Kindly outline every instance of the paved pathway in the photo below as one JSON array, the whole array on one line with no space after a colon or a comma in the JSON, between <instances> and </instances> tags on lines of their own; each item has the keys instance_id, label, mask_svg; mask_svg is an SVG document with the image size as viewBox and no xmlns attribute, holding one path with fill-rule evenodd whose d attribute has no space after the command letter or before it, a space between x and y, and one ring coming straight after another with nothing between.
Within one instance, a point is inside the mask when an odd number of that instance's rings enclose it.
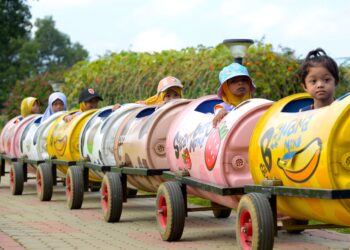
<instances>
[{"instance_id":1,"label":"paved pathway","mask_svg":"<svg viewBox=\"0 0 350 250\"><path fill-rule=\"evenodd\" d=\"M9 192L8 175L1 178L0 189L0 249L133 249L137 250L148 249L198 249L202 250L211 249L237 249L234 232L235 218L234 213L229 219L215 219L210 212L201 212L193 213L187 218L184 232L181 241L169 243L162 241L156 227L154 207L155 198L139 199L129 199L125 205L120 223L109 224L103 221L100 209L99 198L99 193L86 193L82 210L69 210L65 203L64 186L55 187L53 198L51 202L40 202L36 195L35 185L33 180L25 184L24 194L20 196L12 196ZM279 232L279 236L275 240L275 249L318 249L350 249L350 235L336 233L332 231L316 230L309 230L299 235L290 235L284 232Z\"/></svg>"}]
</instances>

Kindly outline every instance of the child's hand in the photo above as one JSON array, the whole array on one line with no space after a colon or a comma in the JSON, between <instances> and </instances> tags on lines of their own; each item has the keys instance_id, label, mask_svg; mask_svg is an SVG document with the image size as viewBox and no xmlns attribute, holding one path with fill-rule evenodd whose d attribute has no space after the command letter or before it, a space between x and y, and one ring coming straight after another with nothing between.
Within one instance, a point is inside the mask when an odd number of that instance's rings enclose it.
<instances>
[{"instance_id":1,"label":"child's hand","mask_svg":"<svg viewBox=\"0 0 350 250\"><path fill-rule=\"evenodd\" d=\"M73 118L73 116L71 115L67 115L63 117L63 119L66 123L70 122Z\"/></svg>"},{"instance_id":2,"label":"child's hand","mask_svg":"<svg viewBox=\"0 0 350 250\"><path fill-rule=\"evenodd\" d=\"M136 104L145 104L145 102L143 101L137 101Z\"/></svg>"},{"instance_id":3,"label":"child's hand","mask_svg":"<svg viewBox=\"0 0 350 250\"><path fill-rule=\"evenodd\" d=\"M228 111L224 109L221 109L215 117L214 116L213 123L213 127L215 128L220 122L228 113Z\"/></svg>"},{"instance_id":4,"label":"child's hand","mask_svg":"<svg viewBox=\"0 0 350 250\"><path fill-rule=\"evenodd\" d=\"M117 103L112 107L112 111L114 111L120 108L122 106L118 103Z\"/></svg>"}]
</instances>

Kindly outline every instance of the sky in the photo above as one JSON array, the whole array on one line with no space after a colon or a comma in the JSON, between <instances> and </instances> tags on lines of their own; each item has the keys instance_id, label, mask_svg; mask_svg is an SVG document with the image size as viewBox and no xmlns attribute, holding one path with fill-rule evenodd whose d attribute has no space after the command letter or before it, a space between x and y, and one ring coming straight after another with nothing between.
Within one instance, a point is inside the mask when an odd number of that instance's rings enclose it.
<instances>
[{"instance_id":1,"label":"sky","mask_svg":"<svg viewBox=\"0 0 350 250\"><path fill-rule=\"evenodd\" d=\"M72 42L80 42L89 52L91 61L110 52L117 52L129 50L140 52L150 52L171 49L179 50L188 47L195 47L199 45L210 46L216 46L225 39L244 38L259 40L263 39L264 43L271 43L277 52L280 46L293 49L298 57L304 57L309 51L319 47L323 48L330 56L339 60L345 57L350 57L350 1L346 0L28 0L31 7L32 21L47 16L52 16L56 23L56 28L69 36Z\"/></svg>"}]
</instances>

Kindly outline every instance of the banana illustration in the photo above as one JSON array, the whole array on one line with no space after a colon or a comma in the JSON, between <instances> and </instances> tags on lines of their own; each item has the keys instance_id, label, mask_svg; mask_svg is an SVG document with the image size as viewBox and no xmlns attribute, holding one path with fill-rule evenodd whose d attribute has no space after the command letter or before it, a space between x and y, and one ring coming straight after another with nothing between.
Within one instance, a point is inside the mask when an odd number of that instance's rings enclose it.
<instances>
[{"instance_id":1,"label":"banana illustration","mask_svg":"<svg viewBox=\"0 0 350 250\"><path fill-rule=\"evenodd\" d=\"M58 155L63 156L66 148L67 141L67 137L65 134L63 137L59 138L56 137L54 141L54 147L56 150L58 154Z\"/></svg>"},{"instance_id":2,"label":"banana illustration","mask_svg":"<svg viewBox=\"0 0 350 250\"><path fill-rule=\"evenodd\" d=\"M294 154L290 160L281 160L280 157L277 161L277 166L283 170L288 179L294 182L301 183L307 181L313 174L316 170L319 162L322 148L322 143L320 138L316 138L307 145L302 149Z\"/></svg>"}]
</instances>

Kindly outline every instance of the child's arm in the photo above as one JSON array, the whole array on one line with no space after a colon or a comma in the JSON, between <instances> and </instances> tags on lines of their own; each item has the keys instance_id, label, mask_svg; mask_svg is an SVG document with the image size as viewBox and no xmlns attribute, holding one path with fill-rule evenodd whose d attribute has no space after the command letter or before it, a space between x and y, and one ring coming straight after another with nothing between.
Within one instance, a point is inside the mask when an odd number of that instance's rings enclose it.
<instances>
[{"instance_id":1,"label":"child's arm","mask_svg":"<svg viewBox=\"0 0 350 250\"><path fill-rule=\"evenodd\" d=\"M213 127L216 127L220 122L228 113L228 112L225 108L221 108L218 112L215 112L216 114L213 120Z\"/></svg>"},{"instance_id":2,"label":"child's arm","mask_svg":"<svg viewBox=\"0 0 350 250\"><path fill-rule=\"evenodd\" d=\"M112 107L112 111L114 111L120 108L122 106L118 103L117 103Z\"/></svg>"},{"instance_id":3,"label":"child's arm","mask_svg":"<svg viewBox=\"0 0 350 250\"><path fill-rule=\"evenodd\" d=\"M73 118L75 116L71 115L67 115L63 117L63 119L66 123L70 122Z\"/></svg>"}]
</instances>

